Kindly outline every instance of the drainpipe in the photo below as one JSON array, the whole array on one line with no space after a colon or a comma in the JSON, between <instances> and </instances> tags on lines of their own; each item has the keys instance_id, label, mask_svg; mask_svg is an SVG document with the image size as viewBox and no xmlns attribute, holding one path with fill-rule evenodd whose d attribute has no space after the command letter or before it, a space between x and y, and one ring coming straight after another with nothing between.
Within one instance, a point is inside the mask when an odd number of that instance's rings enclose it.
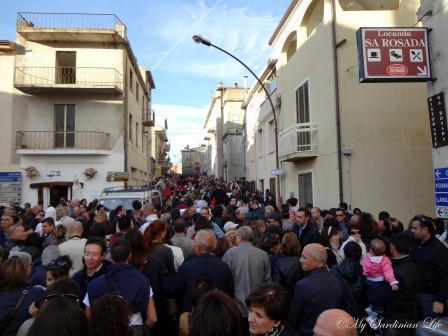
<instances>
[{"instance_id":1,"label":"drainpipe","mask_svg":"<svg viewBox=\"0 0 448 336\"><path fill-rule=\"evenodd\" d=\"M337 54L337 50L338 46L336 34L336 26L337 22L336 13L336 5L335 0L330 0L331 4L331 16L332 38L333 60L334 79L335 87L335 96L336 118L337 145L338 165L338 171L339 193L339 203L342 203L344 199L343 190L343 183L342 160L342 154L341 131L340 102L339 91L338 61Z\"/></svg>"},{"instance_id":2,"label":"drainpipe","mask_svg":"<svg viewBox=\"0 0 448 336\"><path fill-rule=\"evenodd\" d=\"M128 113L128 92L129 84L128 86L127 67L128 64L126 47L123 43L123 56L124 60L123 64L124 68L123 71L123 104L124 108L123 112L124 124L123 122L124 128L123 132L124 152L124 172L128 172L128 131L129 127L128 122L129 118ZM124 186L127 187L127 182L124 182Z\"/></svg>"}]
</instances>

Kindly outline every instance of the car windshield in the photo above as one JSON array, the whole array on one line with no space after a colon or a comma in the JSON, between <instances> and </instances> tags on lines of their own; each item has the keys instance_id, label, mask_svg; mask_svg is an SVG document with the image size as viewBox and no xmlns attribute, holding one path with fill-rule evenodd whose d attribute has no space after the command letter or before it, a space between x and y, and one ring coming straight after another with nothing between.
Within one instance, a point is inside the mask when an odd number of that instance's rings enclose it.
<instances>
[{"instance_id":1,"label":"car windshield","mask_svg":"<svg viewBox=\"0 0 448 336\"><path fill-rule=\"evenodd\" d=\"M142 201L141 199L135 198L109 198L105 199L102 199L98 202L106 208L105 210L108 211L114 210L117 206L121 205L126 209L132 209L132 202L136 200Z\"/></svg>"}]
</instances>

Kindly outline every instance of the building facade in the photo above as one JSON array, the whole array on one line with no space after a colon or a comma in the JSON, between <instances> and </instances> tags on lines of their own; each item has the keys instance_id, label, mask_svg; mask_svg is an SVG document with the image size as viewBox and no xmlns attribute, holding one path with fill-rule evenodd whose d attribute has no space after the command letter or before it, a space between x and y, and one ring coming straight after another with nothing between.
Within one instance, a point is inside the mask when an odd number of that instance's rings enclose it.
<instances>
[{"instance_id":1,"label":"building facade","mask_svg":"<svg viewBox=\"0 0 448 336\"><path fill-rule=\"evenodd\" d=\"M383 83L359 84L356 33L360 27L370 26L387 27L413 26L416 22L417 0L402 1L362 0L355 1L341 0L294 0L290 5L268 43L273 47L273 59L278 60L272 70L265 70L265 82L272 73L276 81L275 99L277 103L279 154L283 174L281 178L281 194L283 198L297 197L301 206L311 203L324 208L337 207L340 201L371 212L375 215L381 210L387 209L395 216L407 220L416 213L433 213L434 209L430 141L428 122L426 103L425 84L417 83ZM258 99L256 86L251 89L253 96L246 99L247 111L247 164L256 163L256 168L249 171L251 178L258 179L258 188L267 188L266 182L275 166L271 156L272 148L258 149L270 143L269 116L263 94ZM263 162L269 162L264 168Z\"/></svg>"},{"instance_id":2,"label":"building facade","mask_svg":"<svg viewBox=\"0 0 448 336\"><path fill-rule=\"evenodd\" d=\"M231 181L239 179L245 175L245 164L243 135L244 123L244 109L242 109L242 104L248 91L246 83L240 88L236 82L232 87L226 87L221 83L219 83L211 102L204 124L204 131L205 135L204 140L205 147L204 170L209 176L214 176L218 178L222 178L226 181Z\"/></svg>"},{"instance_id":3,"label":"building facade","mask_svg":"<svg viewBox=\"0 0 448 336\"><path fill-rule=\"evenodd\" d=\"M204 166L201 164L204 162L205 154L205 146L201 146L193 148L189 148L188 146L181 150L182 159L181 170L183 175L199 175L203 173Z\"/></svg>"},{"instance_id":4,"label":"building facade","mask_svg":"<svg viewBox=\"0 0 448 336\"><path fill-rule=\"evenodd\" d=\"M41 202L46 206L51 203L57 203L60 197L67 199L83 197L90 200L98 197L104 187L121 185L125 182L113 182L113 173L128 173L128 185L147 185L151 177L151 132L146 131L151 125L151 91L155 86L150 71L139 67L126 34L126 26L114 15L61 14L45 13L19 13L17 21L16 48L13 67L12 111L13 119L10 125L15 139L10 148L12 163L17 163L24 171L22 197L23 201L34 203Z\"/></svg>"},{"instance_id":5,"label":"building facade","mask_svg":"<svg viewBox=\"0 0 448 336\"><path fill-rule=\"evenodd\" d=\"M154 157L151 158L154 163L154 176L156 179L161 177L169 172L171 163L170 165L168 154L170 149L170 145L168 141L167 132L167 120L165 120L164 126L158 125L154 128L154 145L153 149Z\"/></svg>"},{"instance_id":6,"label":"building facade","mask_svg":"<svg viewBox=\"0 0 448 336\"><path fill-rule=\"evenodd\" d=\"M448 46L446 43L446 37L448 33L448 1L421 0L421 5L417 13L418 20L426 27L430 28L429 42L431 61L432 77L437 79L434 81L428 82L427 91L428 98L436 95L443 97L443 101L436 111L431 111L432 116L438 119L442 116L445 120L440 122L444 127L440 127L438 131L433 128L437 123L431 118L430 123L421 127L430 127L431 132L438 133L437 137L440 139L447 130L446 125L448 105L447 101L448 97L448 70L446 66L448 63ZM445 171L448 166L448 147L445 145L432 148L432 154L433 168ZM435 188L438 190L436 215L439 217L448 218L448 205L444 200L446 189L442 188ZM446 178L446 176L438 176L435 174L434 178L442 177ZM441 141L447 143L446 138ZM447 180L439 180L438 182L444 182ZM439 100L435 98L438 104Z\"/></svg>"}]
</instances>

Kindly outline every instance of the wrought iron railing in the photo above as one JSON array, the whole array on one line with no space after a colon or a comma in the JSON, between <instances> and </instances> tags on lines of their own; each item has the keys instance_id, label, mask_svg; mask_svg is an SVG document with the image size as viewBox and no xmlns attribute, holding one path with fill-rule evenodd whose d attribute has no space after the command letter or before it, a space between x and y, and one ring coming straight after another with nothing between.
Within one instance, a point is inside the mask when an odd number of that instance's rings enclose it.
<instances>
[{"instance_id":1,"label":"wrought iron railing","mask_svg":"<svg viewBox=\"0 0 448 336\"><path fill-rule=\"evenodd\" d=\"M318 147L318 129L317 124L311 123L298 123L289 127L283 131L279 133L279 155L282 156L290 155L299 152L304 152L317 151Z\"/></svg>"},{"instance_id":2,"label":"wrought iron railing","mask_svg":"<svg viewBox=\"0 0 448 336\"><path fill-rule=\"evenodd\" d=\"M112 14L99 14L77 13L49 13L27 12L19 12L17 16L17 31L19 32L25 30L41 30L45 29L58 30L67 30L110 31L114 31L124 38L126 38L126 27L116 15Z\"/></svg>"},{"instance_id":3,"label":"wrought iron railing","mask_svg":"<svg viewBox=\"0 0 448 336\"><path fill-rule=\"evenodd\" d=\"M40 150L57 149L83 149L106 150L110 150L110 134L102 132L90 131L59 132L55 131L18 131L16 134L16 149L36 149Z\"/></svg>"},{"instance_id":4,"label":"wrought iron railing","mask_svg":"<svg viewBox=\"0 0 448 336\"><path fill-rule=\"evenodd\" d=\"M113 86L122 89L123 83L123 78L121 73L117 69L113 68L89 67L15 67L15 85L21 85L44 86L51 86L59 84L67 84L76 86L99 87L108 87Z\"/></svg>"}]
</instances>

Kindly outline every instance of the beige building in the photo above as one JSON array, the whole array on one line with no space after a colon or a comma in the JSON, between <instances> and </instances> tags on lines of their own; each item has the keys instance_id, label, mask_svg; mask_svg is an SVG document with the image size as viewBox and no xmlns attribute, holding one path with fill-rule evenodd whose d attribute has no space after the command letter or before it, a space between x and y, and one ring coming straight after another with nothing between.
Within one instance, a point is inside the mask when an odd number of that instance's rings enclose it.
<instances>
[{"instance_id":1,"label":"beige building","mask_svg":"<svg viewBox=\"0 0 448 336\"><path fill-rule=\"evenodd\" d=\"M126 34L126 26L114 15L31 13L18 13L17 34L14 62L9 62L14 72L13 88L8 91L12 93L12 119L9 125L12 133L9 144L2 144L2 154L10 155L10 163L17 163L21 169L28 169L28 173L23 175L22 202L42 202L45 206L58 201L61 196L65 198L82 197L90 200L98 197L104 187L121 185L125 182L113 182L107 173L129 173L128 185L146 185L151 178L151 132L147 132L151 124L151 91L155 86L150 71L139 67Z\"/></svg>"},{"instance_id":2,"label":"beige building","mask_svg":"<svg viewBox=\"0 0 448 336\"><path fill-rule=\"evenodd\" d=\"M425 85L420 83L389 83L359 84L356 33L359 27L415 26L418 0L356 0L293 0L269 41L273 49L273 60L278 60L274 66L270 65L263 72L264 81L269 82L271 74L276 82L275 99L278 108L278 121L279 153L283 174L281 178L281 194L284 200L293 196L298 198L301 205L312 203L323 208L336 207L340 201L376 214L385 208L405 222L416 213L434 213L434 203L431 164L431 153ZM256 168L250 171L251 179L257 179L258 188L267 188L267 181L275 167L272 155L269 107L264 100L264 96L255 85L245 103L247 110L247 150L246 163L248 167L256 163ZM250 118L250 110L256 111Z\"/></svg>"},{"instance_id":3,"label":"beige building","mask_svg":"<svg viewBox=\"0 0 448 336\"><path fill-rule=\"evenodd\" d=\"M244 111L241 106L248 91L247 86L247 80L245 79L242 89L236 82L232 87L226 87L221 83L219 83L211 102L204 124L204 131L206 135L204 139L205 149L205 155L203 169L209 176L214 176L218 178L222 178L226 181L231 181L239 179L245 175L244 168L244 148L243 135Z\"/></svg>"},{"instance_id":4,"label":"beige building","mask_svg":"<svg viewBox=\"0 0 448 336\"><path fill-rule=\"evenodd\" d=\"M154 145L153 150L154 155L152 158L154 165L153 174L154 178L158 178L168 173L170 169L170 164L168 154L170 149L170 145L168 141L167 132L167 121L165 118L165 122L164 126L156 125L154 129Z\"/></svg>"},{"instance_id":5,"label":"beige building","mask_svg":"<svg viewBox=\"0 0 448 336\"><path fill-rule=\"evenodd\" d=\"M203 171L203 167L202 163L204 162L205 152L205 145L193 148L189 148L189 146L185 147L181 152L182 158L182 175L200 175Z\"/></svg>"}]
</instances>

